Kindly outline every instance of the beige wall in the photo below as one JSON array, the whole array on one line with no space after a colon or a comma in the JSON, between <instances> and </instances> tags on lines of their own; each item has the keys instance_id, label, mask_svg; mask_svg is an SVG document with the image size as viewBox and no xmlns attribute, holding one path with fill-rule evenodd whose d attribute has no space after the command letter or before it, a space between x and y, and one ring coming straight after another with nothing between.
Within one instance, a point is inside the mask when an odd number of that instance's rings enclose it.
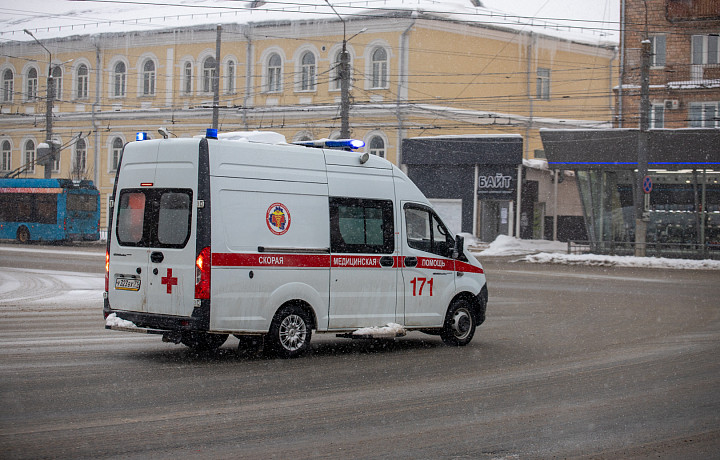
<instances>
[{"instance_id":1,"label":"beige wall","mask_svg":"<svg viewBox=\"0 0 720 460\"><path fill-rule=\"evenodd\" d=\"M368 140L375 135L383 139L388 160L398 163L400 139L411 136L462 134L523 134L526 139L526 158L542 147L537 130L542 127L573 126L573 119L609 122L612 118L610 94L615 82L613 50L545 37L442 21L399 19L370 19L348 25L347 37L368 28L348 42L353 69L351 124L352 137ZM97 181L105 204L113 184L112 143L116 137L125 142L133 140L137 131L146 131L157 138L157 128L163 125L180 137L201 134L210 126L212 93L202 91L203 59L215 54L215 27L145 33L85 36L44 42L63 71L61 98L55 102L54 133L64 145L80 134L87 144L87 168L83 171L72 171L73 144L62 150L60 168L55 177L79 176ZM250 30L240 25L223 25L220 97L220 130L266 129L281 132L290 142L300 136L327 137L339 134L339 91L333 87L333 60L342 43L341 23L325 22L255 27ZM48 54L31 42L2 44L0 78L8 68L14 73L13 101L1 101L0 140L11 143L13 169L24 164L24 146L28 139L37 144L45 139L45 99ZM302 92L298 87L301 53L310 50L315 54L317 82L315 89ZM371 88L371 55L378 45L387 51L387 84L381 88ZM276 51L283 57L282 91L267 92L267 56ZM550 68L550 97L546 100L536 99L537 68ZM25 100L27 68L33 65L38 69L38 100ZM154 94L143 95L143 63L150 58L155 66ZM125 95L114 96L114 67L119 61L126 65ZM86 97L78 97L77 66L86 65L90 71ZM185 93L184 62L192 63L192 91ZM227 59L234 60L235 77L230 91L227 85ZM23 177L42 177L43 168L39 166Z\"/></svg>"}]
</instances>

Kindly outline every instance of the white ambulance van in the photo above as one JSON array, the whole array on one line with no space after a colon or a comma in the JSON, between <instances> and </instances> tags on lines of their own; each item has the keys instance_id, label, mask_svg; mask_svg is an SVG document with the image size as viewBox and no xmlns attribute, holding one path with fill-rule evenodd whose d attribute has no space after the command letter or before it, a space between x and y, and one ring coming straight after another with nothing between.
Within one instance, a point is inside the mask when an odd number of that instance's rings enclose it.
<instances>
[{"instance_id":1,"label":"white ambulance van","mask_svg":"<svg viewBox=\"0 0 720 460\"><path fill-rule=\"evenodd\" d=\"M313 332L330 332L349 338L400 336L412 330L438 335L449 345L467 345L484 319L488 297L483 266L464 248L463 237L453 237L417 187L396 166L379 157L349 151L287 144L283 135L257 132L216 134L211 129L205 137L145 140L128 143L122 154L111 199L112 213L109 220L104 305L107 329L162 334L165 340L204 350L220 347L231 333L245 343L255 340L280 357L295 357L307 350ZM328 147L332 140L314 144Z\"/></svg>"}]
</instances>

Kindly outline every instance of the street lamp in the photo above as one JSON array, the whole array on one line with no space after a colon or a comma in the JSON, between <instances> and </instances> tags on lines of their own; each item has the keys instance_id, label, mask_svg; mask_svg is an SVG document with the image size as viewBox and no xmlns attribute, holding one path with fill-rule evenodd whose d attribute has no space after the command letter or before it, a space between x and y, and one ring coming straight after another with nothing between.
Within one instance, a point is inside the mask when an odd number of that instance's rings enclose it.
<instances>
[{"instance_id":1,"label":"street lamp","mask_svg":"<svg viewBox=\"0 0 720 460\"><path fill-rule=\"evenodd\" d=\"M49 63L48 68L47 87L46 110L46 139L49 146L49 153L44 159L42 163L44 166L44 178L51 178L52 170L52 164L55 159L55 153L56 151L54 142L52 140L53 135L52 120L53 101L55 96L54 85L54 79L52 75L53 68L52 61L52 54L28 29L24 29L24 32L33 38L35 42L43 48L48 54L48 59Z\"/></svg>"}]
</instances>

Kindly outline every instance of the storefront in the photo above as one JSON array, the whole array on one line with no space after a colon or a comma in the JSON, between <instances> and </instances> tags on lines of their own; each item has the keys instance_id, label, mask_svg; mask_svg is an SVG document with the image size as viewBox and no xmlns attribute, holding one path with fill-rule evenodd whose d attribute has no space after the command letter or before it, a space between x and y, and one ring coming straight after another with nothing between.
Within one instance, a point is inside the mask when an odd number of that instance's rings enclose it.
<instances>
[{"instance_id":1,"label":"storefront","mask_svg":"<svg viewBox=\"0 0 720 460\"><path fill-rule=\"evenodd\" d=\"M647 224L648 255L690 252L705 257L711 251L720 253L720 129L652 130L648 132L648 182L643 202L636 204L636 189L641 186L637 174L638 130L616 129L612 130L541 130L544 147L550 168L575 171L577 179L589 241L599 251L630 252L635 238L636 205L642 207L643 216Z\"/></svg>"},{"instance_id":2,"label":"storefront","mask_svg":"<svg viewBox=\"0 0 720 460\"><path fill-rule=\"evenodd\" d=\"M500 234L513 235L517 219L518 179L522 169L523 138L519 135L467 135L411 138L403 140L402 148L403 162L410 178L430 200L453 231L473 234L483 241L492 241Z\"/></svg>"}]
</instances>

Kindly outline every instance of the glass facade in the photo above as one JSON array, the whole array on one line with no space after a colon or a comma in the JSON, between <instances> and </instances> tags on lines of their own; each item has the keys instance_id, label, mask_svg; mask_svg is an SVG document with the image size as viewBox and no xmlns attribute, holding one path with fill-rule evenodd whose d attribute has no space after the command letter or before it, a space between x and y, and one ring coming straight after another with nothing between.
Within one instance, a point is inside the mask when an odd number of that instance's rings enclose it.
<instances>
[{"instance_id":1,"label":"glass facade","mask_svg":"<svg viewBox=\"0 0 720 460\"><path fill-rule=\"evenodd\" d=\"M691 170L673 171L656 170L649 173L654 184L647 200L647 232L646 237L648 255L670 255L676 253L688 253L685 255L720 258L720 171ZM632 244L635 240L635 209L633 201L634 189L637 185L634 171L592 169L576 171L585 220L591 247L595 252L606 253L630 254L634 250Z\"/></svg>"}]
</instances>

